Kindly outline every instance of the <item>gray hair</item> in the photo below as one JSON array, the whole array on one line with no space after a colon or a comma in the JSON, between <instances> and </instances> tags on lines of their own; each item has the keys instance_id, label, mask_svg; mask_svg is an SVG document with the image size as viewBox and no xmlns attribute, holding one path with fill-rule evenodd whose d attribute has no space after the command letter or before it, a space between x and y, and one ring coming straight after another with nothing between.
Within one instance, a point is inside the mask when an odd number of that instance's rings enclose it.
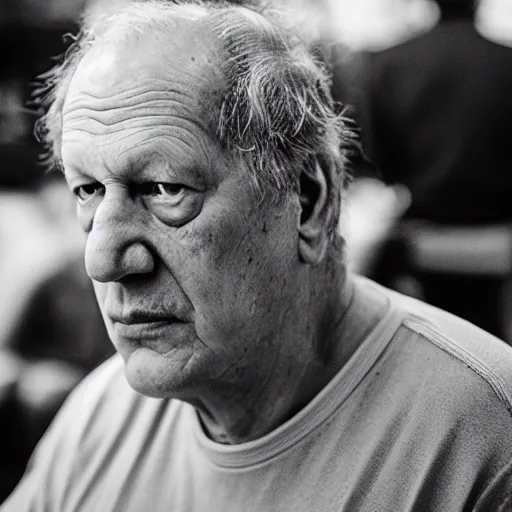
<instances>
[{"instance_id":1,"label":"gray hair","mask_svg":"<svg viewBox=\"0 0 512 512\"><path fill-rule=\"evenodd\" d=\"M228 2L147 0L143 2L132 1L116 9L90 13L84 16L81 30L57 66L42 76L42 82L34 94L43 114L36 126L36 134L48 151L49 166L61 166L60 149L62 133L62 111L70 82L82 59L93 45L104 40L112 31L143 32L150 29L169 33L169 14L177 13L198 21L216 36L225 52L224 69L228 93L223 97L216 123L216 132L221 144L245 163L254 182L262 194L278 199L290 192L299 190L301 172L314 175L319 160L333 168L336 182L331 184L331 214L328 222L332 240L339 240L337 233L342 193L347 179L351 156L359 154L358 136L349 118L337 112L330 93L330 83L323 65L316 60L303 41L281 25L273 13L251 7L234 6Z\"/></svg>"}]
</instances>

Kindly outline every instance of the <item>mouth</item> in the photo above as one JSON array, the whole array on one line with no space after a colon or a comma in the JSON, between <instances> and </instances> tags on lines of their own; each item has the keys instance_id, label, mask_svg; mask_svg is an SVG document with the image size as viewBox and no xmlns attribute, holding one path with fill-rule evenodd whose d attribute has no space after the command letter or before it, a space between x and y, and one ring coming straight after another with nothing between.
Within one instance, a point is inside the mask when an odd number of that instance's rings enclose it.
<instances>
[{"instance_id":1,"label":"mouth","mask_svg":"<svg viewBox=\"0 0 512 512\"><path fill-rule=\"evenodd\" d=\"M108 313L107 316L115 323L126 325L152 324L157 323L174 323L185 322L171 313L162 313L148 312L140 310L134 310L126 314Z\"/></svg>"},{"instance_id":2,"label":"mouth","mask_svg":"<svg viewBox=\"0 0 512 512\"><path fill-rule=\"evenodd\" d=\"M169 330L173 330L180 326L184 326L186 322L172 315L168 314L163 315L146 312L136 311L126 315L108 315L112 322L117 335L123 339L139 341L157 339L165 337Z\"/></svg>"}]
</instances>

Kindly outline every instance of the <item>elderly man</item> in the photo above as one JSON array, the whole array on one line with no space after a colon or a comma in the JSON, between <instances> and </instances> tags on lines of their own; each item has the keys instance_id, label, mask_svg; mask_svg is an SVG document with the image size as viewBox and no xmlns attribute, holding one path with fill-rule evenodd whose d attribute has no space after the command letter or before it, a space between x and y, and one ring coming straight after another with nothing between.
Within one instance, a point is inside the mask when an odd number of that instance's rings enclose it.
<instances>
[{"instance_id":1,"label":"elderly man","mask_svg":"<svg viewBox=\"0 0 512 512\"><path fill-rule=\"evenodd\" d=\"M200 511L237 512L424 511L495 510L506 494L512 466L512 352L504 343L454 317L346 273L342 240L337 231L341 195L353 137L343 119L335 115L325 75L298 40L262 14L242 7L198 2L177 4L149 1L92 17L62 66L50 76L49 107L43 131L77 199L78 216L88 238L85 259L109 333L118 353L75 390L36 451L24 479L1 511Z\"/></svg>"}]
</instances>

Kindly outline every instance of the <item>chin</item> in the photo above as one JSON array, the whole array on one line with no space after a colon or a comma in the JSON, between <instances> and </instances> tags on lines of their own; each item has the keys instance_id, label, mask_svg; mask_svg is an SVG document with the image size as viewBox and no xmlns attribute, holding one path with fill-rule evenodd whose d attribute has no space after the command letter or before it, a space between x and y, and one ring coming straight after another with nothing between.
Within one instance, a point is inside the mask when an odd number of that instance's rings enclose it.
<instances>
[{"instance_id":1,"label":"chin","mask_svg":"<svg viewBox=\"0 0 512 512\"><path fill-rule=\"evenodd\" d=\"M125 359L125 375L130 386L139 393L146 396L156 398L179 398L184 395L193 387L190 383L198 381L194 369L187 366L191 356L188 350L175 351L171 354L163 354L148 348L141 347L136 350ZM183 371L186 366L188 371Z\"/></svg>"}]
</instances>

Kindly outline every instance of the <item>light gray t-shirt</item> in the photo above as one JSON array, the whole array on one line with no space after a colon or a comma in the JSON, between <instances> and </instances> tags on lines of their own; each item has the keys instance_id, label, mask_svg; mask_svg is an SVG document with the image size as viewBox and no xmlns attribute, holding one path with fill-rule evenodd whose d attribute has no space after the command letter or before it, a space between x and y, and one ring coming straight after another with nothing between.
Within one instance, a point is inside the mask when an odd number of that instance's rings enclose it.
<instances>
[{"instance_id":1,"label":"light gray t-shirt","mask_svg":"<svg viewBox=\"0 0 512 512\"><path fill-rule=\"evenodd\" d=\"M285 424L259 440L235 446L219 445L205 436L193 407L179 401L147 398L134 392L125 381L122 359L115 356L84 381L70 397L36 451L23 481L1 510L5 512L113 512L391 512L414 511L451 512L475 510L479 512L507 511L499 505L512 490L512 349L477 328L446 313L381 288L368 280L356 277L352 303L345 320L345 336L365 332L366 339L346 365L311 403ZM376 325L367 333L368 322L378 313Z\"/></svg>"}]
</instances>

